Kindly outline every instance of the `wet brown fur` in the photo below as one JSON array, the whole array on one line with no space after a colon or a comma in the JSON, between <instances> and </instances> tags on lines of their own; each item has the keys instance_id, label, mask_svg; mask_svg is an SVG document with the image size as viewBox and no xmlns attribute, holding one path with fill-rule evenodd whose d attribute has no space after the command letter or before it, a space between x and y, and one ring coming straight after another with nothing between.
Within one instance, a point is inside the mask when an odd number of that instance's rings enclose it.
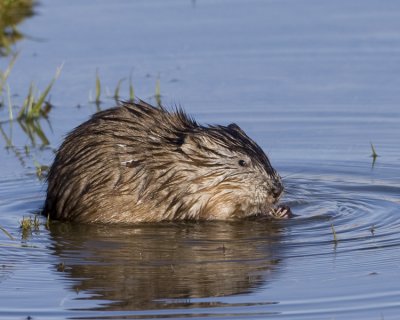
<instances>
[{"instance_id":1,"label":"wet brown fur","mask_svg":"<svg viewBox=\"0 0 400 320\"><path fill-rule=\"evenodd\" d=\"M260 147L252 140L235 124L227 126L201 126L179 109L173 112L140 101L135 103L124 103L118 107L96 113L91 119L79 126L68 135L58 151L48 176L47 196L43 213L55 219L85 222L120 223L154 222L165 220L228 220L266 213L278 199L283 189L280 177L272 167L267 157Z\"/></svg>"}]
</instances>

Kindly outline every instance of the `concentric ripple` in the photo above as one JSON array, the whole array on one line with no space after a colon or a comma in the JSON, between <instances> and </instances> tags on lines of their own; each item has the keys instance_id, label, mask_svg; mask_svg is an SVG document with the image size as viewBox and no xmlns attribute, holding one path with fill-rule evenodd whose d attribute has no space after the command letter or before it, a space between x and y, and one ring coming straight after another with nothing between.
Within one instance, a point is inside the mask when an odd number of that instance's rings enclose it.
<instances>
[{"instance_id":1,"label":"concentric ripple","mask_svg":"<svg viewBox=\"0 0 400 320\"><path fill-rule=\"evenodd\" d=\"M323 242L330 242L334 240L335 244L342 249L351 250L364 250L371 248L400 245L400 237L397 236L400 229L400 185L397 181L390 179L386 181L375 181L373 177L367 176L363 178L358 176L357 171L352 167L355 173L352 177L345 173L337 172L333 175L324 176L308 173L287 181L288 187L290 193L287 197L287 202L292 208L294 212L298 211L298 217L292 221L293 225L286 240L290 244L292 238L304 237L302 244L318 245ZM358 170L364 170L361 166Z\"/></svg>"}]
</instances>

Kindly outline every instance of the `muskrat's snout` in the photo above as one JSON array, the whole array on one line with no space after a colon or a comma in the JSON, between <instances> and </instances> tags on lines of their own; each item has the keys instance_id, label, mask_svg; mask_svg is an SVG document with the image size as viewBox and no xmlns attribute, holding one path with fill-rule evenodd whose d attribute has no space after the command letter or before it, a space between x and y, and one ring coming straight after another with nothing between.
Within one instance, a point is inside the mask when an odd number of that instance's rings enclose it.
<instances>
[{"instance_id":1,"label":"muskrat's snout","mask_svg":"<svg viewBox=\"0 0 400 320\"><path fill-rule=\"evenodd\" d=\"M276 181L274 181L270 190L271 198L273 198L273 202L271 203L275 204L267 210L266 215L271 218L278 219L287 219L293 217L294 215L291 210L289 206L283 204L277 204L278 201L282 195L284 190L284 187L282 182L279 176L278 176Z\"/></svg>"},{"instance_id":2,"label":"muskrat's snout","mask_svg":"<svg viewBox=\"0 0 400 320\"><path fill-rule=\"evenodd\" d=\"M279 202L278 201L282 195L284 190L284 187L282 182L279 176L277 176L275 180L272 183L269 190L272 200L273 198L273 203Z\"/></svg>"},{"instance_id":3,"label":"muskrat's snout","mask_svg":"<svg viewBox=\"0 0 400 320\"><path fill-rule=\"evenodd\" d=\"M284 188L283 184L279 175L275 173L274 175L269 174L268 176L263 175L262 189L261 187L260 190L263 193L260 197L261 203L260 203L262 210L268 210L273 207L278 203L284 192Z\"/></svg>"},{"instance_id":4,"label":"muskrat's snout","mask_svg":"<svg viewBox=\"0 0 400 320\"><path fill-rule=\"evenodd\" d=\"M277 182L279 183L274 184L271 190L271 192L273 196L276 200L278 200L282 194L284 189L283 184L281 182Z\"/></svg>"}]
</instances>

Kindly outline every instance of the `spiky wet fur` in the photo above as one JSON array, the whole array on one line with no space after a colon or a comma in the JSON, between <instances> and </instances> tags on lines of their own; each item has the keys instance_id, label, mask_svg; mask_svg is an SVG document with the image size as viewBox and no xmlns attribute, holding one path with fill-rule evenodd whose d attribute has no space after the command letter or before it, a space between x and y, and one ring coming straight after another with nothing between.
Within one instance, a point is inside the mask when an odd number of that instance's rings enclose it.
<instances>
[{"instance_id":1,"label":"spiky wet fur","mask_svg":"<svg viewBox=\"0 0 400 320\"><path fill-rule=\"evenodd\" d=\"M283 188L280 177L272 167L267 157L260 147L252 140L235 124L227 126L200 126L180 109L170 112L161 107L154 107L142 101L134 103L124 103L118 107L96 113L91 119L79 126L68 135L58 151L48 176L47 197L43 212L54 219L109 223L130 223L169 220L217 220L234 219L267 212L278 199Z\"/></svg>"}]
</instances>

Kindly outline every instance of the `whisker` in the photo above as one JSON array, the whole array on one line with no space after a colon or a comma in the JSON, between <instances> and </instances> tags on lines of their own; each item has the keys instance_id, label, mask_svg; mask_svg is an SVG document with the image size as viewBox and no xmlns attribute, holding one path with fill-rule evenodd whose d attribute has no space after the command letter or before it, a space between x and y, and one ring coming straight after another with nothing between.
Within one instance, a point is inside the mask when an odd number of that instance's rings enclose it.
<instances>
[{"instance_id":1,"label":"whisker","mask_svg":"<svg viewBox=\"0 0 400 320\"><path fill-rule=\"evenodd\" d=\"M286 190L285 189L284 194L295 195L295 193L291 191Z\"/></svg>"},{"instance_id":2,"label":"whisker","mask_svg":"<svg viewBox=\"0 0 400 320\"><path fill-rule=\"evenodd\" d=\"M291 177L291 178L296 175L304 173L304 171L298 171L296 172L290 173L286 175L282 176L281 177L282 180L287 179L285 178ZM295 177L298 178L300 177Z\"/></svg>"}]
</instances>

